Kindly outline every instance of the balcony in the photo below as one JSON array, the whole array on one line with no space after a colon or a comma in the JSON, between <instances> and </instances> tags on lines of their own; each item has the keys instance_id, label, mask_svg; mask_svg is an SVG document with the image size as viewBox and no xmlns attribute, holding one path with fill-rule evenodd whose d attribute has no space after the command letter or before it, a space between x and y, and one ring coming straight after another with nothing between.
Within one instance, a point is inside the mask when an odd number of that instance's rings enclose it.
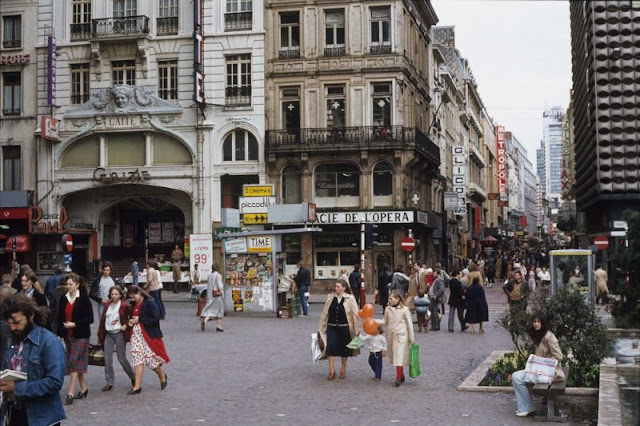
<instances>
[{"instance_id":1,"label":"balcony","mask_svg":"<svg viewBox=\"0 0 640 426\"><path fill-rule=\"evenodd\" d=\"M233 86L225 88L225 106L246 106L251 105L251 86Z\"/></svg>"},{"instance_id":2,"label":"balcony","mask_svg":"<svg viewBox=\"0 0 640 426\"><path fill-rule=\"evenodd\" d=\"M252 11L246 12L239 12L225 13L225 31L233 31L252 30Z\"/></svg>"},{"instance_id":3,"label":"balcony","mask_svg":"<svg viewBox=\"0 0 640 426\"><path fill-rule=\"evenodd\" d=\"M343 46L341 47L330 47L324 48L324 56L326 57L330 57L345 56L346 52L346 48Z\"/></svg>"},{"instance_id":4,"label":"balcony","mask_svg":"<svg viewBox=\"0 0 640 426\"><path fill-rule=\"evenodd\" d=\"M387 44L383 45L374 45L370 46L370 54L373 55L378 55L391 54L392 52L391 46L390 44Z\"/></svg>"},{"instance_id":5,"label":"balcony","mask_svg":"<svg viewBox=\"0 0 640 426\"><path fill-rule=\"evenodd\" d=\"M279 52L279 59L295 59L300 58L300 51L299 46L295 48L281 49Z\"/></svg>"},{"instance_id":6,"label":"balcony","mask_svg":"<svg viewBox=\"0 0 640 426\"><path fill-rule=\"evenodd\" d=\"M137 38L145 36L149 33L149 17L142 15L133 16L114 18L92 19L91 37L94 39L108 39Z\"/></svg>"},{"instance_id":7,"label":"balcony","mask_svg":"<svg viewBox=\"0 0 640 426\"><path fill-rule=\"evenodd\" d=\"M157 35L173 35L178 34L178 17L177 16L173 17L162 17L156 19L156 29Z\"/></svg>"},{"instance_id":8,"label":"balcony","mask_svg":"<svg viewBox=\"0 0 640 426\"><path fill-rule=\"evenodd\" d=\"M416 128L411 127L395 126L384 127L380 126L363 126L359 127L325 128L312 128L268 130L266 134L266 153L279 154L299 152L324 152L373 150L406 149L414 149L434 165L440 165L440 154L438 146L428 139L425 134Z\"/></svg>"},{"instance_id":9,"label":"balcony","mask_svg":"<svg viewBox=\"0 0 640 426\"><path fill-rule=\"evenodd\" d=\"M88 40L91 35L91 23L87 22L85 23L74 23L70 24L70 37L71 41L77 41Z\"/></svg>"}]
</instances>

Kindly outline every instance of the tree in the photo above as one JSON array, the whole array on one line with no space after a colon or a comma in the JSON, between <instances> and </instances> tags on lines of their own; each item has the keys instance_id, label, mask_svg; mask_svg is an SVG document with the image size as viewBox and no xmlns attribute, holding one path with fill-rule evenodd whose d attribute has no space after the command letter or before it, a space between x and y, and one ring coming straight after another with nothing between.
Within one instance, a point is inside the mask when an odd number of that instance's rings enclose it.
<instances>
[{"instance_id":1,"label":"tree","mask_svg":"<svg viewBox=\"0 0 640 426\"><path fill-rule=\"evenodd\" d=\"M628 228L627 233L628 247L617 247L612 257L613 262L617 269L621 269L624 277L622 282L612 287L611 291L619 296L612 301L611 306L611 311L617 327L624 328L635 328L640 327L640 212L627 210L624 215Z\"/></svg>"}]
</instances>

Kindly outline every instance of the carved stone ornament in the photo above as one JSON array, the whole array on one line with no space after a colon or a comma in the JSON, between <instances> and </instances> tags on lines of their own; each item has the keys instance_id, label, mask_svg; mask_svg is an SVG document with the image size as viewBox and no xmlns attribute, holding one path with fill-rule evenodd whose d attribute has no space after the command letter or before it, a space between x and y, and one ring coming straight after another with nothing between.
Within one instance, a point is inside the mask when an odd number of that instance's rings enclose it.
<instances>
[{"instance_id":1,"label":"carved stone ornament","mask_svg":"<svg viewBox=\"0 0 640 426\"><path fill-rule=\"evenodd\" d=\"M90 100L75 109L67 111L64 115L65 119L87 118L105 115L132 114L139 114L141 113L153 115L182 114L182 108L175 104L160 98L156 95L155 86L139 86L117 85L112 87L96 89L91 90L91 96Z\"/></svg>"}]
</instances>

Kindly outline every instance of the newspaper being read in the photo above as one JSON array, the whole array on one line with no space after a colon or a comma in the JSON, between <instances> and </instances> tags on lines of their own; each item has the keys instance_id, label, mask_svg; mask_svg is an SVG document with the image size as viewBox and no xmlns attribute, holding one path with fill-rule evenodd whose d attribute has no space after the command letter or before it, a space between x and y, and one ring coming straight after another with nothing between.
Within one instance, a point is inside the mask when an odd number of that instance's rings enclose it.
<instances>
[{"instance_id":1,"label":"newspaper being read","mask_svg":"<svg viewBox=\"0 0 640 426\"><path fill-rule=\"evenodd\" d=\"M531 354L528 359L525 368L525 382L534 383L552 383L558 361L554 359L541 357Z\"/></svg>"},{"instance_id":2,"label":"newspaper being read","mask_svg":"<svg viewBox=\"0 0 640 426\"><path fill-rule=\"evenodd\" d=\"M18 371L9 369L5 369L0 372L0 380L11 381L20 381L27 380L27 373L25 372Z\"/></svg>"}]
</instances>

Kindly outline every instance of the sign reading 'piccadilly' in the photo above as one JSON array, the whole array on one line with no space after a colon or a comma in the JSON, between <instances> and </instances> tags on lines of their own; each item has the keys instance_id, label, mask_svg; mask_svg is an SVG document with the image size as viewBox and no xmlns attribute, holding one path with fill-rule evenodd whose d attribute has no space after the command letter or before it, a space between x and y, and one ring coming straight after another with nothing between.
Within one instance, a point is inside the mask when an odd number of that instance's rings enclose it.
<instances>
[{"instance_id":1,"label":"sign reading 'piccadilly'","mask_svg":"<svg viewBox=\"0 0 640 426\"><path fill-rule=\"evenodd\" d=\"M497 158L497 182L499 198L500 201L508 201L507 182L507 160L506 151L505 128L504 126L495 126L496 134Z\"/></svg>"}]
</instances>

